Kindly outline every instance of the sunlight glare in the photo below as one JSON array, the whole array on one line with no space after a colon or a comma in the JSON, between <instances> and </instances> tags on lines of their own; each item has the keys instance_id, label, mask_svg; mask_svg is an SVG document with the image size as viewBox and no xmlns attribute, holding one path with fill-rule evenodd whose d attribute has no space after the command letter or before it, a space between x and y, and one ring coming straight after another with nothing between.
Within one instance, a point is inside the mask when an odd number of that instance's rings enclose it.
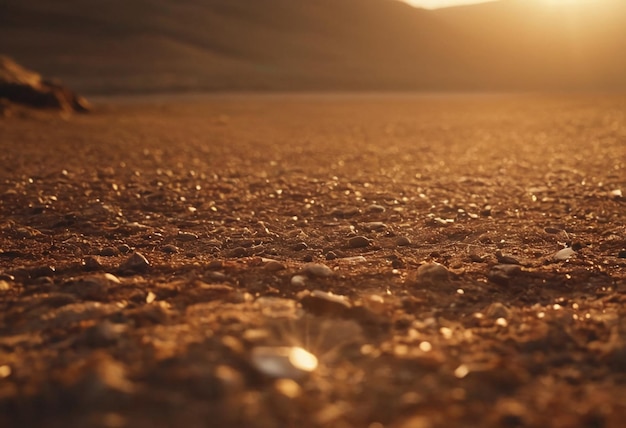
<instances>
[{"instance_id":1,"label":"sunlight glare","mask_svg":"<svg viewBox=\"0 0 626 428\"><path fill-rule=\"evenodd\" d=\"M292 365L300 370L307 372L312 372L317 368L318 364L318 360L316 356L302 348L298 347L293 347L290 352L289 359Z\"/></svg>"},{"instance_id":2,"label":"sunlight glare","mask_svg":"<svg viewBox=\"0 0 626 428\"><path fill-rule=\"evenodd\" d=\"M433 9L455 6L474 4L494 1L496 0L403 0L407 3L418 8Z\"/></svg>"}]
</instances>

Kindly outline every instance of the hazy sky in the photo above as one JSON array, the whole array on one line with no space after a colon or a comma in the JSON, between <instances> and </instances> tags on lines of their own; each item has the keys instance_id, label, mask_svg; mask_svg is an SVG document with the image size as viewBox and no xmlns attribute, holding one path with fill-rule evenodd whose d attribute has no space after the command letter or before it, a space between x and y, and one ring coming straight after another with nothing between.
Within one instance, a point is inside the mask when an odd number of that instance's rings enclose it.
<instances>
[{"instance_id":1,"label":"hazy sky","mask_svg":"<svg viewBox=\"0 0 626 428\"><path fill-rule=\"evenodd\" d=\"M410 4L417 6L417 7L430 8L430 9L435 8L451 6L464 4L483 3L481 2L494 1L492 0L403 0Z\"/></svg>"}]
</instances>

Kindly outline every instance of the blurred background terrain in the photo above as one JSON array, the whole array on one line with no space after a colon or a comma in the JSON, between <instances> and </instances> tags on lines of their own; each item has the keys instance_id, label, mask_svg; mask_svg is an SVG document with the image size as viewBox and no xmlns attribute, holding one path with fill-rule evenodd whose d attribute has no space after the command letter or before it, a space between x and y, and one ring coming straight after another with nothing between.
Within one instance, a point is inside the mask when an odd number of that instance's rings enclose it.
<instances>
[{"instance_id":1,"label":"blurred background terrain","mask_svg":"<svg viewBox=\"0 0 626 428\"><path fill-rule=\"evenodd\" d=\"M78 91L90 94L233 90L395 90L460 91L507 90L611 90L626 89L626 2L622 0L600 0L567 4L535 0L504 0L474 5L433 10L418 9L396 0L176 0L93 0L88 3L78 0L1 0L0 5L0 52L43 74L59 78Z\"/></svg>"}]
</instances>

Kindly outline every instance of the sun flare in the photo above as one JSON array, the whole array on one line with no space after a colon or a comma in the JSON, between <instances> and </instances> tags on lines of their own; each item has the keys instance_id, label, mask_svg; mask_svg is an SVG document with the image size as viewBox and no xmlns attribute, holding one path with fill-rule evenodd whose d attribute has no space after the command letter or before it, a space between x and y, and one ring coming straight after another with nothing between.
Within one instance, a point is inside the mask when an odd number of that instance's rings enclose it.
<instances>
[{"instance_id":1,"label":"sun flare","mask_svg":"<svg viewBox=\"0 0 626 428\"><path fill-rule=\"evenodd\" d=\"M433 9L449 7L475 4L502 1L500 0L403 0L406 2L416 7L428 9ZM533 2L550 6L570 4L574 5L575 4L588 3L593 0L528 0L529 2Z\"/></svg>"}]
</instances>

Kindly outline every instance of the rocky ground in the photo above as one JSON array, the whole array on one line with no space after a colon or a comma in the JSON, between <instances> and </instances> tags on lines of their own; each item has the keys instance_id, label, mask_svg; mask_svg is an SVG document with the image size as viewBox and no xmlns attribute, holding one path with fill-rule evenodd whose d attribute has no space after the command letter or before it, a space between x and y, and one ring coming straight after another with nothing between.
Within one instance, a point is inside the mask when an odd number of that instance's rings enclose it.
<instances>
[{"instance_id":1,"label":"rocky ground","mask_svg":"<svg viewBox=\"0 0 626 428\"><path fill-rule=\"evenodd\" d=\"M16 109L0 122L0 421L2 427L419 427L621 427L626 414L626 208L626 98L622 96L454 95L217 95L192 97L95 100L95 114L74 116Z\"/></svg>"}]
</instances>

